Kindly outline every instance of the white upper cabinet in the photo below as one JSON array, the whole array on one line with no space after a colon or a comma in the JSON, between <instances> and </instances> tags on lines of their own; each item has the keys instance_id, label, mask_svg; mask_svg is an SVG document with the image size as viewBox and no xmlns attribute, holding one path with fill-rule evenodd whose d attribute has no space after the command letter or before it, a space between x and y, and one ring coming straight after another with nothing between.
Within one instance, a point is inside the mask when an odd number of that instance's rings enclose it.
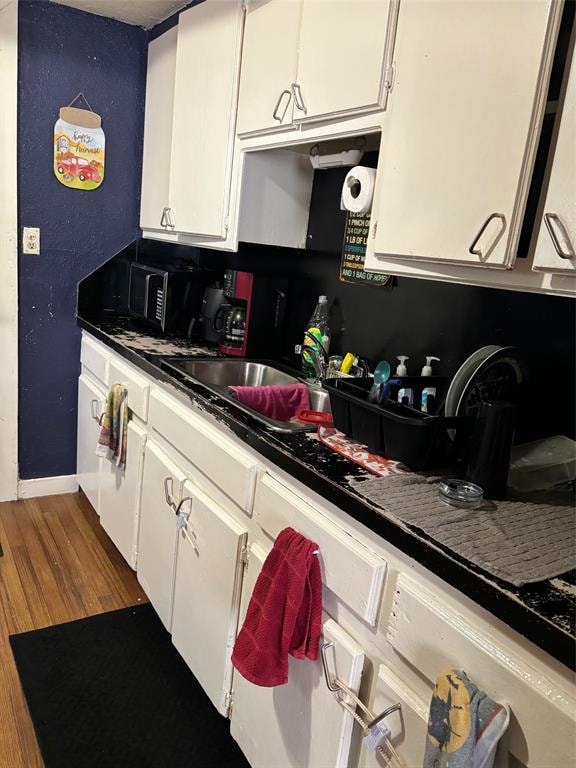
<instances>
[{"instance_id":1,"label":"white upper cabinet","mask_svg":"<svg viewBox=\"0 0 576 768\"><path fill-rule=\"evenodd\" d=\"M547 85L562 4L544 0L525 2L487 2L483 0L454 1L401 2L395 44L393 84L384 121L378 169L377 192L372 215L375 254L488 267L510 268L514 261L545 102ZM362 23L363 35L370 25ZM364 57L364 45L357 54Z\"/></svg>"},{"instance_id":2,"label":"white upper cabinet","mask_svg":"<svg viewBox=\"0 0 576 768\"><path fill-rule=\"evenodd\" d=\"M388 18L391 4L389 0L303 0L297 79L293 87L295 106L294 117L296 121L320 120L351 116L384 108L386 95L385 78L385 58Z\"/></svg>"},{"instance_id":3,"label":"white upper cabinet","mask_svg":"<svg viewBox=\"0 0 576 768\"><path fill-rule=\"evenodd\" d=\"M389 11L398 7L396 0L254 0L248 4L244 40L237 130L240 135L297 127L301 123L340 119L380 110L385 107L387 94L387 37L392 35L396 14ZM389 13L392 21L389 29Z\"/></svg>"},{"instance_id":4,"label":"white upper cabinet","mask_svg":"<svg viewBox=\"0 0 576 768\"><path fill-rule=\"evenodd\" d=\"M292 85L297 75L298 41L302 4L302 0L254 0L247 5L245 24L237 124L237 133L241 135L253 132L284 128L292 123L293 108Z\"/></svg>"},{"instance_id":5,"label":"white upper cabinet","mask_svg":"<svg viewBox=\"0 0 576 768\"><path fill-rule=\"evenodd\" d=\"M168 209L169 203L170 171L169 155L173 121L175 65L178 28L174 27L149 43L146 90L146 108L145 112L140 224L143 229L169 229Z\"/></svg>"},{"instance_id":6,"label":"white upper cabinet","mask_svg":"<svg viewBox=\"0 0 576 768\"><path fill-rule=\"evenodd\" d=\"M546 198L541 221L534 260L534 269L576 274L576 181L575 177L576 163L576 56L573 52L565 99Z\"/></svg>"},{"instance_id":7,"label":"white upper cabinet","mask_svg":"<svg viewBox=\"0 0 576 768\"><path fill-rule=\"evenodd\" d=\"M241 0L207 0L184 12L179 16L170 169L170 212L175 231L211 238L224 238L226 234L228 208L230 192L243 21L243 10Z\"/></svg>"}]
</instances>

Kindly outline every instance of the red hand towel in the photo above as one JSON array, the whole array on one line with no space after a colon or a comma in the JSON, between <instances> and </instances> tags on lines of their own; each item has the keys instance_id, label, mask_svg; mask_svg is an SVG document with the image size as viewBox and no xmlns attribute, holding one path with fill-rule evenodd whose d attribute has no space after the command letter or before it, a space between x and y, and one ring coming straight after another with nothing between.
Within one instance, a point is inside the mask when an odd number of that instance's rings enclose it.
<instances>
[{"instance_id":1,"label":"red hand towel","mask_svg":"<svg viewBox=\"0 0 576 768\"><path fill-rule=\"evenodd\" d=\"M264 563L255 585L242 628L236 640L231 662L244 678L257 685L268 687L282 685L288 682L288 655L301 659L317 660L322 621L322 585L318 558L314 553L319 547L290 528L285 528L277 537L273 548Z\"/></svg>"},{"instance_id":2,"label":"red hand towel","mask_svg":"<svg viewBox=\"0 0 576 768\"><path fill-rule=\"evenodd\" d=\"M246 406L274 420L287 421L296 416L302 411L310 408L309 388L303 383L280 385L246 386L230 386L237 400Z\"/></svg>"}]
</instances>

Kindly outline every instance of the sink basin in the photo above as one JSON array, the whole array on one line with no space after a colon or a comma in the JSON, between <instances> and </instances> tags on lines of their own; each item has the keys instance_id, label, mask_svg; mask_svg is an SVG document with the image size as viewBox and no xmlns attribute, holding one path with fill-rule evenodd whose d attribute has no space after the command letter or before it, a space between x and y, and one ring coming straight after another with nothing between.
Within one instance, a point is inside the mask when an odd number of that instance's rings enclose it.
<instances>
[{"instance_id":1,"label":"sink basin","mask_svg":"<svg viewBox=\"0 0 576 768\"><path fill-rule=\"evenodd\" d=\"M303 382L308 386L311 410L330 413L329 394L322 387L299 378L298 373L271 363L242 360L185 358L175 357L163 359L162 366L168 371L175 371L202 385L272 429L282 432L297 432L315 430L317 425L277 421L266 416L238 402L228 391L229 386L248 386L285 385Z\"/></svg>"}]
</instances>

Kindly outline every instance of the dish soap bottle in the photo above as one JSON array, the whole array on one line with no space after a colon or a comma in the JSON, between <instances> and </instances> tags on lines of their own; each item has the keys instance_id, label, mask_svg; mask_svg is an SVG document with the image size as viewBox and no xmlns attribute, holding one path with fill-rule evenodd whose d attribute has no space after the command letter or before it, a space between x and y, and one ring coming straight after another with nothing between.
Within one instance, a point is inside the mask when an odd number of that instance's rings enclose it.
<instances>
[{"instance_id":1,"label":"dish soap bottle","mask_svg":"<svg viewBox=\"0 0 576 768\"><path fill-rule=\"evenodd\" d=\"M319 356L323 354L320 346L324 347L327 356L329 349L330 333L328 321L328 307L327 296L320 295L315 309L307 325L302 347L302 373L307 378L311 378L315 376L315 368L310 355L307 353L307 349L314 349Z\"/></svg>"}]
</instances>

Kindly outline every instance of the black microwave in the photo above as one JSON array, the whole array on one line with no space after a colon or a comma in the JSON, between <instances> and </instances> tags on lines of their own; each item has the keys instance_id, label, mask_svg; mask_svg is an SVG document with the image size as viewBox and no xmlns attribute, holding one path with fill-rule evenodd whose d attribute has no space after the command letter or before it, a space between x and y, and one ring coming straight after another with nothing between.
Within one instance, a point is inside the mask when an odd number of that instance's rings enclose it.
<instances>
[{"instance_id":1,"label":"black microwave","mask_svg":"<svg viewBox=\"0 0 576 768\"><path fill-rule=\"evenodd\" d=\"M204 288L214 277L212 271L199 269L185 269L174 267L155 267L135 262L130 265L129 310L132 316L165 333L185 333L189 335L199 315Z\"/></svg>"}]
</instances>

